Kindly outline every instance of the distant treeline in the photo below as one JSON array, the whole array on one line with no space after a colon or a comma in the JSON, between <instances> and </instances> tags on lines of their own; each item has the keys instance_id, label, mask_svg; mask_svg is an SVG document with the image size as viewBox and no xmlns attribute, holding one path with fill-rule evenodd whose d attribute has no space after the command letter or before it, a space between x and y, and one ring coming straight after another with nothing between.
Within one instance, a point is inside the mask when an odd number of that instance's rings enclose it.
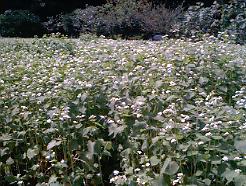
<instances>
[{"instance_id":1,"label":"distant treeline","mask_svg":"<svg viewBox=\"0 0 246 186\"><path fill-rule=\"evenodd\" d=\"M0 3L0 13L4 13L3 12L10 9L13 10L23 9L28 10L34 13L39 16L43 19L47 17L48 16L52 16L61 13L65 13L70 12L75 9L78 8L84 8L89 5L94 6L105 4L106 2L117 3L117 1L123 1L121 0L1 0ZM202 2L206 5L204 6L209 6L215 1L213 0L161 0L143 0L146 1L150 1L154 2L155 5L160 4L164 4L169 8L174 8L182 4L186 7L193 5L198 2ZM232 0L218 0L217 2L221 3L225 3Z\"/></svg>"}]
</instances>

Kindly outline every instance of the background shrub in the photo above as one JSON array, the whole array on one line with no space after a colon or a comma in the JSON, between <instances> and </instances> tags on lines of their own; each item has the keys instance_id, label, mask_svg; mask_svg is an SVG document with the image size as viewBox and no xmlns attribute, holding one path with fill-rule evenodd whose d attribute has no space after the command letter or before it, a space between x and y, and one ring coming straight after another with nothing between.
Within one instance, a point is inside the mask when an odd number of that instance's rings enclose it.
<instances>
[{"instance_id":1,"label":"background shrub","mask_svg":"<svg viewBox=\"0 0 246 186\"><path fill-rule=\"evenodd\" d=\"M0 35L6 37L33 37L34 35L38 35L43 34L43 30L40 21L39 17L30 12L26 10L13 10L15 11L7 10L9 11L5 11L5 13L0 15Z\"/></svg>"},{"instance_id":2,"label":"background shrub","mask_svg":"<svg viewBox=\"0 0 246 186\"><path fill-rule=\"evenodd\" d=\"M187 11L183 12L175 25L171 33L168 34L172 35L188 37L198 37L206 33L218 36L221 38L225 38L225 36L229 39L241 44L245 43L246 39L246 2L241 0L236 0L228 4L219 4L215 2L211 7L204 7L202 3L199 3L195 6L189 7Z\"/></svg>"},{"instance_id":3,"label":"background shrub","mask_svg":"<svg viewBox=\"0 0 246 186\"><path fill-rule=\"evenodd\" d=\"M95 25L97 24L98 14L99 7L88 7L85 9L77 9L72 12L68 14L62 15L62 14L55 16L49 17L47 21L43 23L43 24L49 34L50 33L59 32L64 33L71 36L77 36L81 33L85 33L89 32L91 33L95 32Z\"/></svg>"},{"instance_id":4,"label":"background shrub","mask_svg":"<svg viewBox=\"0 0 246 186\"><path fill-rule=\"evenodd\" d=\"M151 3L147 3L143 1L136 1L124 0L117 3L109 3L102 6L94 7L88 7L85 9L78 9L69 14L54 16L56 17L50 17L49 20L44 23L44 25L48 32L61 32L71 36L78 36L82 33L93 33L99 35L104 35L109 37L120 36L124 38L128 38L134 36L143 36L150 35L156 33L160 33L167 34L176 21L176 17L180 14L182 10L180 7L174 10L169 10L163 5L155 6Z\"/></svg>"},{"instance_id":5,"label":"background shrub","mask_svg":"<svg viewBox=\"0 0 246 186\"><path fill-rule=\"evenodd\" d=\"M222 11L222 16L221 23L222 31L228 34L229 38L236 41L236 42L241 44L245 43L246 39L246 2L241 0L237 0L233 2L235 3L224 5Z\"/></svg>"},{"instance_id":6,"label":"background shrub","mask_svg":"<svg viewBox=\"0 0 246 186\"><path fill-rule=\"evenodd\" d=\"M186 37L197 36L204 33L217 34L220 29L220 23L219 25L221 15L220 6L220 5L216 3L214 4L210 7L203 7L203 3L199 3L195 6L192 6L187 9L180 17L179 20L175 26L173 32L181 36L181 35Z\"/></svg>"}]
</instances>

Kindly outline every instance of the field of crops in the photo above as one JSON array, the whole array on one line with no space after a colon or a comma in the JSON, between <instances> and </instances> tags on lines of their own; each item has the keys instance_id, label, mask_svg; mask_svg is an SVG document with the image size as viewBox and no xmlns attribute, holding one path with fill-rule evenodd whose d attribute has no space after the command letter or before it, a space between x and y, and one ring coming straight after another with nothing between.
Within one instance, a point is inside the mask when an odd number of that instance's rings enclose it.
<instances>
[{"instance_id":1,"label":"field of crops","mask_svg":"<svg viewBox=\"0 0 246 186\"><path fill-rule=\"evenodd\" d=\"M53 37L49 38L0 42L0 185L72 185L76 186L105 185L157 186L168 185L234 185L241 186L246 185L246 47L232 44L209 37L197 42L169 39L160 42L115 40L85 36L75 40Z\"/></svg>"}]
</instances>

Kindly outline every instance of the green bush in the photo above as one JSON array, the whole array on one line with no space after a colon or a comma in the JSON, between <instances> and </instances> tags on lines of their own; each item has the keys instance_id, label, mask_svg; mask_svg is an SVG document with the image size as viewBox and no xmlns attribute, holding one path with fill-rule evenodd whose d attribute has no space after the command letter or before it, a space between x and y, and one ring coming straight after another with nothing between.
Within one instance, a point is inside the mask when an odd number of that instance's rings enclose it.
<instances>
[{"instance_id":1,"label":"green bush","mask_svg":"<svg viewBox=\"0 0 246 186\"><path fill-rule=\"evenodd\" d=\"M59 32L64 33L70 36L74 36L77 37L82 33L95 33L95 29L97 24L97 20L99 17L98 12L99 8L97 7L88 7L85 9L77 9L70 13L69 14L53 16L48 18L48 21L44 22L43 24L49 34L50 33Z\"/></svg>"},{"instance_id":2,"label":"green bush","mask_svg":"<svg viewBox=\"0 0 246 186\"><path fill-rule=\"evenodd\" d=\"M42 35L43 33L43 29L41 25L39 17L30 12L26 10L10 10L3 12L5 13L0 15L0 35L4 37L32 37L35 35Z\"/></svg>"},{"instance_id":3,"label":"green bush","mask_svg":"<svg viewBox=\"0 0 246 186\"><path fill-rule=\"evenodd\" d=\"M164 7L163 5L155 7L152 3L145 3L142 1L137 1L123 0L125 1L120 1L114 5L109 3L102 6L94 7L88 7L85 9L78 9L69 14L52 17L48 21L44 23L45 26L49 32L54 32L59 31L67 34L73 36L77 36L81 33L93 33L99 35L103 35L111 37L118 36L124 37L149 35L157 33L167 34L172 26L176 22L176 17L180 14L182 10L180 7L174 10L170 10Z\"/></svg>"},{"instance_id":4,"label":"green bush","mask_svg":"<svg viewBox=\"0 0 246 186\"><path fill-rule=\"evenodd\" d=\"M198 3L196 4L198 5L189 7L179 18L177 22L173 28L173 33L171 33L178 36L191 37L198 37L206 33L217 35L221 28L220 20L221 18L221 9L220 11L221 6L220 5L216 3L214 4L210 7L203 7L203 3Z\"/></svg>"},{"instance_id":5,"label":"green bush","mask_svg":"<svg viewBox=\"0 0 246 186\"><path fill-rule=\"evenodd\" d=\"M237 0L233 2L235 3L229 4L227 4L223 6L222 12L221 27L222 27L221 31L227 34L228 34L229 38L237 42L237 43L244 44L246 41L246 2L241 0Z\"/></svg>"},{"instance_id":6,"label":"green bush","mask_svg":"<svg viewBox=\"0 0 246 186\"><path fill-rule=\"evenodd\" d=\"M199 3L195 6L188 7L190 8L182 14L175 25L173 26L172 31L169 35L175 35L179 37L181 36L188 37L193 37L197 38L202 36L204 34L210 34L222 38L226 38L237 43L244 44L246 41L246 5L245 1L240 0L236 0L228 4L219 4L215 2L211 7L204 7L203 4Z\"/></svg>"}]
</instances>

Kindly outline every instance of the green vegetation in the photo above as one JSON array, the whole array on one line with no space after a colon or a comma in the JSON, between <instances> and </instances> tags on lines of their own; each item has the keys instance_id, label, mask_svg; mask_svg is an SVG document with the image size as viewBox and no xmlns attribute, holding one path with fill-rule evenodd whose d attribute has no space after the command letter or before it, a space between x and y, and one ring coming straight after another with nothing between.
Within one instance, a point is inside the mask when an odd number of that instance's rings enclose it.
<instances>
[{"instance_id":1,"label":"green vegetation","mask_svg":"<svg viewBox=\"0 0 246 186\"><path fill-rule=\"evenodd\" d=\"M82 8L78 5L78 0L71 0L77 3L73 4L70 0L69 3L76 7L68 11L60 11L54 10L53 14L42 17L38 12L46 12L44 8L55 6L60 7L64 3L68 3L68 1L48 3L41 1L35 1L32 7L44 5L37 13L38 16L34 15L31 10L7 10L2 14L0 14L0 36L5 37L33 37L35 34L41 37L44 33L49 34L58 32L73 37L78 37L82 34L89 34L103 35L108 38L139 39L150 39L156 35L167 35L171 38L179 38L186 37L198 39L205 34L209 34L221 38L226 37L236 43L244 44L246 40L246 2L241 0L223 1L214 2L208 1L204 3L197 3L195 6L187 6L179 4L178 1L132 0L108 1L104 3L95 3L101 6L87 6ZM170 8L171 4L174 4L177 3L173 8ZM187 1L188 5L195 4ZM165 1L168 4L161 4Z\"/></svg>"},{"instance_id":2,"label":"green vegetation","mask_svg":"<svg viewBox=\"0 0 246 186\"><path fill-rule=\"evenodd\" d=\"M8 10L10 11L5 11L5 13L4 14L0 14L0 36L5 37L32 37L35 35L42 35L44 32L42 25L41 25L39 17L35 15L29 11L25 10L13 10L15 11Z\"/></svg>"},{"instance_id":3,"label":"green vegetation","mask_svg":"<svg viewBox=\"0 0 246 186\"><path fill-rule=\"evenodd\" d=\"M45 183L57 183L71 185L134 185L246 185L246 72L246 46L229 44L212 37L207 37L198 42L171 39L159 42L115 40L86 36L73 40L54 35L47 38L0 43L0 181L0 185L33 185Z\"/></svg>"}]
</instances>

